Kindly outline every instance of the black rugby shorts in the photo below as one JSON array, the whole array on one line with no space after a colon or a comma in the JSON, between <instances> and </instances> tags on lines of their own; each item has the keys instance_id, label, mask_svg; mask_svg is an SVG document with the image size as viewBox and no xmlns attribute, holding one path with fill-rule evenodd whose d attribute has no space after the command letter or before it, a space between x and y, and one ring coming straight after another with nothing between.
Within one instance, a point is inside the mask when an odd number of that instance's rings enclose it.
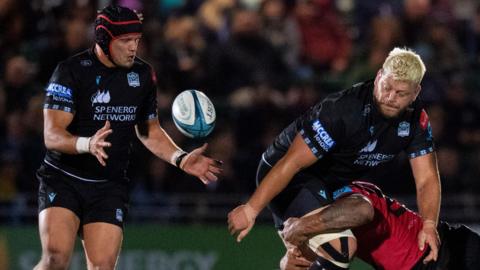
<instances>
[{"instance_id":1,"label":"black rugby shorts","mask_svg":"<svg viewBox=\"0 0 480 270\"><path fill-rule=\"evenodd\" d=\"M115 181L97 182L87 182L68 176L57 170L44 165L43 164L37 172L36 176L39 181L38 204L38 209L39 213L43 210L50 207L62 207L73 211L80 219L80 226L90 223L97 222L103 222L113 224L123 228L128 211L129 196L128 189L128 184Z\"/></svg>"},{"instance_id":2,"label":"black rugby shorts","mask_svg":"<svg viewBox=\"0 0 480 270\"><path fill-rule=\"evenodd\" d=\"M333 202L332 192L328 190L322 181L317 177L304 171L300 171L293 178L284 190L277 195L270 203L268 207L272 213L275 225L278 230L282 230L284 221L291 217L301 217L310 212ZM257 171L256 181L257 186L266 175L271 168L266 162L261 159Z\"/></svg>"}]
</instances>

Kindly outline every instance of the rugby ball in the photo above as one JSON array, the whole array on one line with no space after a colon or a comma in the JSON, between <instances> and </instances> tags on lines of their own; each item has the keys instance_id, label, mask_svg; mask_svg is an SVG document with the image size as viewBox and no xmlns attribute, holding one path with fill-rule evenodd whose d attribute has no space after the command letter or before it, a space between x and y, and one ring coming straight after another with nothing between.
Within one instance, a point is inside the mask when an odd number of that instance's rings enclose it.
<instances>
[{"instance_id":1,"label":"rugby ball","mask_svg":"<svg viewBox=\"0 0 480 270\"><path fill-rule=\"evenodd\" d=\"M185 90L178 95L173 102L172 107L172 115L174 123L181 133L191 138L198 138L205 137L213 131L215 125L216 115L215 109L213 104L207 96L203 92L196 90Z\"/></svg>"}]
</instances>

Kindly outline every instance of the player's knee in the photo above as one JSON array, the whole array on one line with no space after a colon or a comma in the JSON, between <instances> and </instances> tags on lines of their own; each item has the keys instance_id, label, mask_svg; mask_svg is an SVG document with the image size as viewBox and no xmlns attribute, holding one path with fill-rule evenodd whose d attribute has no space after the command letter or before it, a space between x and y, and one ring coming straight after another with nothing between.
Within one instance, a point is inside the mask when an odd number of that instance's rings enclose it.
<instances>
[{"instance_id":1,"label":"player's knee","mask_svg":"<svg viewBox=\"0 0 480 270\"><path fill-rule=\"evenodd\" d=\"M342 232L318 235L310 239L308 244L310 249L314 250L317 257L313 266L311 267L319 266L323 266L323 268L310 268L313 269L348 269L350 261L351 261L356 251L357 247L356 239L350 229Z\"/></svg>"},{"instance_id":2,"label":"player's knee","mask_svg":"<svg viewBox=\"0 0 480 270\"><path fill-rule=\"evenodd\" d=\"M96 258L92 260L89 260L88 265L88 270L113 270L115 267L116 261L116 257L112 258L107 257L104 257L100 258Z\"/></svg>"},{"instance_id":3,"label":"player's knee","mask_svg":"<svg viewBox=\"0 0 480 270\"><path fill-rule=\"evenodd\" d=\"M349 265L345 266L347 267L342 267L335 264L331 261L324 258L320 256L313 263L308 270L342 270L349 269Z\"/></svg>"},{"instance_id":4,"label":"player's knee","mask_svg":"<svg viewBox=\"0 0 480 270\"><path fill-rule=\"evenodd\" d=\"M69 262L70 258L70 254L66 252L61 252L57 250L54 250L50 249L45 252L42 256L41 262L40 265L42 265L44 269L52 269L59 270L68 269Z\"/></svg>"}]
</instances>

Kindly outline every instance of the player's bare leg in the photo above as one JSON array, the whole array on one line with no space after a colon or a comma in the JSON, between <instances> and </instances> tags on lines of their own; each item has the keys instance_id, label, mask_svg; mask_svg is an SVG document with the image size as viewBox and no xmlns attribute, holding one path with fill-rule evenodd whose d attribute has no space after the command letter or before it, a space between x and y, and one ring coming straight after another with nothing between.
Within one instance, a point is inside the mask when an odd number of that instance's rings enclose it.
<instances>
[{"instance_id":1,"label":"player's bare leg","mask_svg":"<svg viewBox=\"0 0 480 270\"><path fill-rule=\"evenodd\" d=\"M102 222L96 222L94 223L90 223L83 226L83 244L87 261L87 266L89 270L111 270L115 268L123 237L123 231L119 226Z\"/></svg>"},{"instance_id":2,"label":"player's bare leg","mask_svg":"<svg viewBox=\"0 0 480 270\"><path fill-rule=\"evenodd\" d=\"M39 217L39 230L42 248L42 256L40 261L34 269L37 270L55 270L68 269L69 264L73 250L76 237L80 222L77 216L71 211L65 208L57 207L50 207L40 212Z\"/></svg>"}]
</instances>

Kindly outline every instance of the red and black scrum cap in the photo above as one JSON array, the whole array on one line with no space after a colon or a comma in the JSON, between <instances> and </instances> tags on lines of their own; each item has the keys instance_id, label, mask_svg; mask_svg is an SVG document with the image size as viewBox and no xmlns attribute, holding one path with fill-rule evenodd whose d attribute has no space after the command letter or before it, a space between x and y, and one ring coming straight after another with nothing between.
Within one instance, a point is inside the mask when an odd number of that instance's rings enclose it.
<instances>
[{"instance_id":1,"label":"red and black scrum cap","mask_svg":"<svg viewBox=\"0 0 480 270\"><path fill-rule=\"evenodd\" d=\"M110 55L110 42L115 39L127 34L137 33L142 34L142 22L136 13L132 10L128 8L115 5L110 5L99 11L95 21L95 42L100 45L105 54Z\"/></svg>"}]
</instances>

